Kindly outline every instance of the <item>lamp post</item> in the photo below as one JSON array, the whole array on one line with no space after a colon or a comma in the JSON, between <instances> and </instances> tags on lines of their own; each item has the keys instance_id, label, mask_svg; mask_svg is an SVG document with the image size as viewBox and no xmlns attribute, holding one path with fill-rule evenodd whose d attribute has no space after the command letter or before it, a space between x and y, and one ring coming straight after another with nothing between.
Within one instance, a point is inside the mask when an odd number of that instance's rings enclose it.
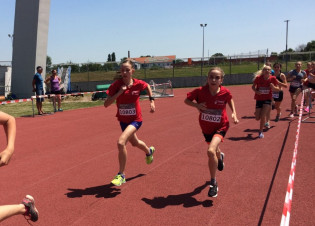
<instances>
[{"instance_id":1,"label":"lamp post","mask_svg":"<svg viewBox=\"0 0 315 226\"><path fill-rule=\"evenodd\" d=\"M208 25L206 24L200 24L201 28L202 26L203 32L203 40L202 53L202 57L201 72L201 76L202 76L204 61L204 28Z\"/></svg>"},{"instance_id":2,"label":"lamp post","mask_svg":"<svg viewBox=\"0 0 315 226\"><path fill-rule=\"evenodd\" d=\"M287 47L288 41L288 24L289 20L285 20L284 22L286 22L286 55L285 53L286 61L286 74L288 70L287 69L288 62L287 55L287 49L288 45Z\"/></svg>"},{"instance_id":3,"label":"lamp post","mask_svg":"<svg viewBox=\"0 0 315 226\"><path fill-rule=\"evenodd\" d=\"M14 35L12 34L8 34L8 36L11 40L12 50L12 62L13 60L13 39Z\"/></svg>"}]
</instances>

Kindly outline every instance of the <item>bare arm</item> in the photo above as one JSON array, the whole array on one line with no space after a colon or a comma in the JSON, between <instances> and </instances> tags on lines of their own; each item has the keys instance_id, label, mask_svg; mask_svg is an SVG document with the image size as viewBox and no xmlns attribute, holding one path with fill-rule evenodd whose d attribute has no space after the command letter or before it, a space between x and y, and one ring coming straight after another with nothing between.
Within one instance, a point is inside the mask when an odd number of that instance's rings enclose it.
<instances>
[{"instance_id":1,"label":"bare arm","mask_svg":"<svg viewBox=\"0 0 315 226\"><path fill-rule=\"evenodd\" d=\"M154 99L151 98L153 97L152 90L149 84L148 83L146 90L148 94L150 101L150 110L151 108L150 112L153 112L151 113L155 112L155 104Z\"/></svg>"},{"instance_id":2,"label":"bare arm","mask_svg":"<svg viewBox=\"0 0 315 226\"><path fill-rule=\"evenodd\" d=\"M7 140L7 147L1 152L0 153L0 167L8 164L12 155L13 155L14 149L15 140L16 134L16 124L15 119L14 117L3 112L0 112L0 124L3 125L6 134Z\"/></svg>"},{"instance_id":3,"label":"bare arm","mask_svg":"<svg viewBox=\"0 0 315 226\"><path fill-rule=\"evenodd\" d=\"M108 96L104 102L104 107L106 108L112 104L127 88L125 85L123 86L121 86L121 87L117 93L112 96Z\"/></svg>"},{"instance_id":4,"label":"bare arm","mask_svg":"<svg viewBox=\"0 0 315 226\"><path fill-rule=\"evenodd\" d=\"M229 106L232 112L231 117L232 117L235 124L237 124L239 121L237 118L235 107L235 105L233 99L231 99L228 103Z\"/></svg>"},{"instance_id":5,"label":"bare arm","mask_svg":"<svg viewBox=\"0 0 315 226\"><path fill-rule=\"evenodd\" d=\"M33 92L37 91L36 90L36 84L35 86L36 83L34 78L32 82Z\"/></svg>"},{"instance_id":6,"label":"bare arm","mask_svg":"<svg viewBox=\"0 0 315 226\"><path fill-rule=\"evenodd\" d=\"M45 79L44 83L47 84L49 83L50 79L50 77L49 77Z\"/></svg>"},{"instance_id":7,"label":"bare arm","mask_svg":"<svg viewBox=\"0 0 315 226\"><path fill-rule=\"evenodd\" d=\"M186 98L184 102L186 104L189 106L197 108L197 109L199 112L203 110L207 110L206 105L205 103L200 103L200 104L194 101L192 101L187 98Z\"/></svg>"},{"instance_id":8,"label":"bare arm","mask_svg":"<svg viewBox=\"0 0 315 226\"><path fill-rule=\"evenodd\" d=\"M279 83L281 86L287 88L288 86L286 77L282 72L280 75L280 79L281 78L283 82L281 83L280 81Z\"/></svg>"}]
</instances>

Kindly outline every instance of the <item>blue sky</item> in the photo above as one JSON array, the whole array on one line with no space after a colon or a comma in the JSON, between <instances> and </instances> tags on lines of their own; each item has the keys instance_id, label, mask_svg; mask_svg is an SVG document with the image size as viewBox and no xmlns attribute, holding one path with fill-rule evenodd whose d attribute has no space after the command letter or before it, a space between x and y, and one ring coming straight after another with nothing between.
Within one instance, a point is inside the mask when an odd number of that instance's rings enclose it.
<instances>
[{"instance_id":1,"label":"blue sky","mask_svg":"<svg viewBox=\"0 0 315 226\"><path fill-rule=\"evenodd\" d=\"M204 45L205 57L219 52L228 55L255 52L268 49L269 53L285 51L286 35L286 24L283 20L289 20L288 47L294 49L300 45L315 40L315 21L314 16L315 0L303 0L299 1L287 0L193 0L122 0L118 1L104 0L51 0L47 54L51 57L53 63L65 63L71 61L76 63L95 62L105 62L109 53L115 52L117 60L127 56L129 50L132 57L138 57L142 55L160 56L167 55L175 55L179 58L202 57L202 32L201 23L208 23L204 31L205 44ZM12 48L10 39L7 34L13 34L15 0L1 0L0 28L0 61L10 61Z\"/></svg>"}]
</instances>

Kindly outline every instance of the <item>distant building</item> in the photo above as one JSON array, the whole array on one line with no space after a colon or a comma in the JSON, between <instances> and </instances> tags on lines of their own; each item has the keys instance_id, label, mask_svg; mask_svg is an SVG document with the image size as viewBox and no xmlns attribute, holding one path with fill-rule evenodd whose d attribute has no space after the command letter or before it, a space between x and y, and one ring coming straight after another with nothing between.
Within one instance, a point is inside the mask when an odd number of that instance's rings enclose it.
<instances>
[{"instance_id":1,"label":"distant building","mask_svg":"<svg viewBox=\"0 0 315 226\"><path fill-rule=\"evenodd\" d=\"M136 69L147 68L151 68L154 66L162 68L172 68L173 62L176 58L176 55L173 55L169 56L157 56L149 57L131 58L134 61Z\"/></svg>"}]
</instances>

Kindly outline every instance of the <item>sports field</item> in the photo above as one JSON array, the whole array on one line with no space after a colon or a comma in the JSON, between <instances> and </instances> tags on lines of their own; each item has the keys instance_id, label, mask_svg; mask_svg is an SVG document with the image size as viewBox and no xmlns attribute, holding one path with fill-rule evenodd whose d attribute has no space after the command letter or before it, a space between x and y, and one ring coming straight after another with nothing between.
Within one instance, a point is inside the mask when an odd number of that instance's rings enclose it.
<instances>
[{"instance_id":1,"label":"sports field","mask_svg":"<svg viewBox=\"0 0 315 226\"><path fill-rule=\"evenodd\" d=\"M240 124L232 124L224 140L220 147L225 154L225 169L217 174L219 190L217 199L207 197L210 176L207 165L206 146L198 124L198 111L184 104L184 100L189 89L175 89L173 98L156 99L156 113L149 113L149 101L141 101L144 122L137 135L149 145L155 146L154 163L146 166L144 153L128 144L128 155L126 175L127 183L117 188L109 183L118 171L118 166L116 141L121 132L119 125L115 117L116 107L112 106L106 109L102 106L85 109L71 110L46 116L26 117L17 118L17 135L15 152L9 165L0 169L1 190L0 195L0 205L18 203L27 194L34 196L40 219L32 225L280 225L284 202L292 160L298 122L298 117L288 119L290 102L288 89L284 91L282 121L274 122L276 112L272 112L271 128L265 134L265 139L257 139L259 124L253 117L255 102L250 85L228 87L233 96ZM315 155L313 142L314 124L302 123L300 130L290 225L315 225L314 210L315 196L313 190L315 186ZM15 216L5 221L0 225L29 225L22 216ZM1 148L5 146L4 132L1 131Z\"/></svg>"}]
</instances>

